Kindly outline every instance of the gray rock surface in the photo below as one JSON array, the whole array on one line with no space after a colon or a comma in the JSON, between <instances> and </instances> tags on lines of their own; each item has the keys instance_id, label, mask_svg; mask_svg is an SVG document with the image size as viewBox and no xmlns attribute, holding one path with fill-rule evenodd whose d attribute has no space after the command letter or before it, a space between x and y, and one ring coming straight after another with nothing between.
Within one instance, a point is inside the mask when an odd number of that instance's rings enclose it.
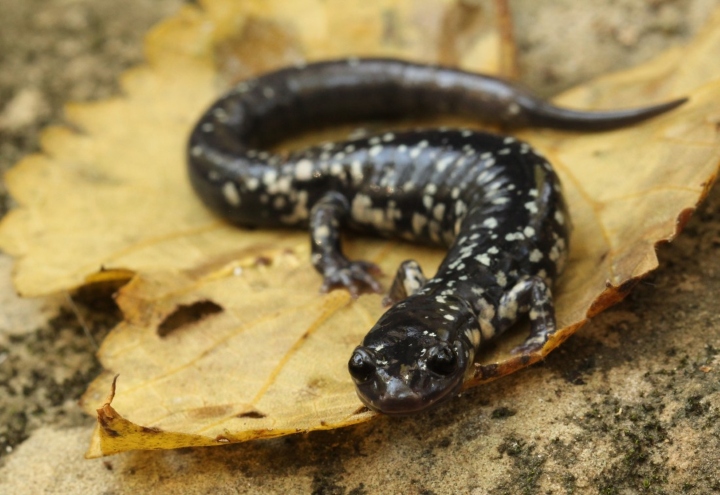
<instances>
[{"instance_id":1,"label":"gray rock surface","mask_svg":"<svg viewBox=\"0 0 720 495\"><path fill-rule=\"evenodd\" d=\"M715 188L677 241L660 249L661 269L641 283L624 302L600 316L539 365L469 393L430 414L404 419L385 418L355 427L224 447L163 452L136 452L88 462L82 458L95 420L81 413L75 401L100 368L94 357L94 342L101 340L119 316L106 310L73 309L63 296L30 301L17 300L8 281L12 262L0 256L0 493L280 493L359 494L384 493L561 494L720 493L720 339L720 191ZM38 131L46 124L61 122L64 101L101 99L118 92L116 79L122 70L142 60L142 36L148 27L183 4L180 0L23 0L0 0L0 168L5 171L24 154L38 150ZM612 3L583 0L518 0L513 3L524 81L547 95L601 73L637 64L663 49L689 40L719 0L618 0ZM2 195L3 212L12 200ZM90 338L77 318L86 320Z\"/></svg>"}]
</instances>

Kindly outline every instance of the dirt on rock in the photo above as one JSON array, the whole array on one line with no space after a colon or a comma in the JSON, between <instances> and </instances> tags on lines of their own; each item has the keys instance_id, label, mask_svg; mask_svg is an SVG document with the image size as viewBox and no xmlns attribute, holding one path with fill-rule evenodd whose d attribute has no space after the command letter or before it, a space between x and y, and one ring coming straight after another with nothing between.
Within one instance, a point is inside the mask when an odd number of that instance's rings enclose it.
<instances>
[{"instance_id":1,"label":"dirt on rock","mask_svg":"<svg viewBox=\"0 0 720 495\"><path fill-rule=\"evenodd\" d=\"M3 254L0 262L0 493L235 493L239 492L343 494L399 493L546 494L706 494L720 491L720 314L716 300L720 290L720 190L716 187L676 241L659 249L660 269L640 283L625 301L598 317L539 365L465 394L462 398L418 418L382 419L355 427L210 449L191 449L168 452L133 452L91 461L82 459L95 420L82 414L75 401L99 370L95 346L120 317L115 310L74 305L65 295L30 301L18 300L9 282L12 262ZM75 0L0 0L0 170L5 171L24 155L39 150L39 132L45 125L62 124L62 103L105 98L119 93L117 78L127 68L142 61L142 39L149 26L183 6L182 0ZM720 0L619 0L615 2L517 0L512 3L524 82L547 96L595 75L637 64L669 47L688 41ZM13 205L0 185L0 214Z\"/></svg>"}]
</instances>

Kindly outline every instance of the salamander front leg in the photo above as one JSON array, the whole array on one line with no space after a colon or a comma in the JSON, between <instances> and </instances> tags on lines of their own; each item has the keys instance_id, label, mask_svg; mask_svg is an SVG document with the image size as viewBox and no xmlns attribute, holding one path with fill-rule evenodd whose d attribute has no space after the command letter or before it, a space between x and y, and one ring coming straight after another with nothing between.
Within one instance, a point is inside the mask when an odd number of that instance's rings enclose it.
<instances>
[{"instance_id":1,"label":"salamander front leg","mask_svg":"<svg viewBox=\"0 0 720 495\"><path fill-rule=\"evenodd\" d=\"M419 292L426 283L427 279L424 275L420 266L415 260L405 260L399 267L392 285L387 296L383 300L383 305L387 307L396 303L406 298Z\"/></svg>"},{"instance_id":2,"label":"salamander front leg","mask_svg":"<svg viewBox=\"0 0 720 495\"><path fill-rule=\"evenodd\" d=\"M541 349L548 339L556 330L556 324L551 291L543 279L536 275L520 282L502 297L500 304L501 309L501 318L508 318L514 321L520 314L528 313L531 330L529 336L523 344L513 349L512 354L524 354ZM510 321L500 323L511 323Z\"/></svg>"},{"instance_id":3,"label":"salamander front leg","mask_svg":"<svg viewBox=\"0 0 720 495\"><path fill-rule=\"evenodd\" d=\"M370 262L360 260L356 261L349 261L342 252L340 240L340 222L348 214L349 208L347 198L336 192L330 192L321 198L313 207L310 213L310 224L312 263L316 270L323 275L324 281L320 291L325 292L338 287L344 287L349 291L353 298L357 298L362 291L368 289L373 292L382 292L381 284L373 277L381 273L378 266Z\"/></svg>"}]
</instances>

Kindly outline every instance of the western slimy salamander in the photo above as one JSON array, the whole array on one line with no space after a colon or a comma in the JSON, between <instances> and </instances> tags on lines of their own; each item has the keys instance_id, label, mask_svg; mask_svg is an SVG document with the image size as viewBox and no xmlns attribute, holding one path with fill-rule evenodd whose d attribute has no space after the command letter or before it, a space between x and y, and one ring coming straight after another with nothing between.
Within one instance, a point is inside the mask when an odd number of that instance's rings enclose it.
<instances>
[{"instance_id":1,"label":"western slimy salamander","mask_svg":"<svg viewBox=\"0 0 720 495\"><path fill-rule=\"evenodd\" d=\"M360 231L447 246L447 255L433 278L426 279L416 261L405 261L399 268L387 299L394 304L377 322L351 356L348 367L364 405L387 414L407 414L425 409L458 394L481 343L503 332L524 314L530 318L531 334L517 352L539 349L556 329L550 289L567 258L570 221L558 179L550 164L527 144L510 137L459 129L438 129L385 133L367 138L329 143L282 155L269 152L267 146L287 136L311 129L349 122L453 114L511 126L533 125L576 130L603 130L632 124L675 108L685 100L630 110L587 112L559 108L537 98L519 86L491 77L453 69L386 59L347 59L287 68L239 83L205 112L193 130L188 145L189 174L193 187L208 207L227 220L241 226L310 228L313 265L324 277L323 289L346 287L354 297L362 290L382 290L373 275L380 271L370 262L348 260L341 251L339 232L341 225Z\"/></svg>"}]
</instances>

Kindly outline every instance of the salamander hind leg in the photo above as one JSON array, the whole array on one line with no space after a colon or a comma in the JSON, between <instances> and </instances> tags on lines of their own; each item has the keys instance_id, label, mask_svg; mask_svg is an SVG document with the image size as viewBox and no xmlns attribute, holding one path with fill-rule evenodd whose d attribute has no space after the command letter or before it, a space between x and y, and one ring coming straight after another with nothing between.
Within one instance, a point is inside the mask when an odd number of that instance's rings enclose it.
<instances>
[{"instance_id":1,"label":"salamander hind leg","mask_svg":"<svg viewBox=\"0 0 720 495\"><path fill-rule=\"evenodd\" d=\"M383 300L383 305L387 307L392 305L410 296L418 293L423 287L427 280L419 264L414 260L406 260L399 266L394 280L388 294Z\"/></svg>"},{"instance_id":2,"label":"salamander hind leg","mask_svg":"<svg viewBox=\"0 0 720 495\"><path fill-rule=\"evenodd\" d=\"M508 326L514 322L520 314L527 314L530 320L530 334L523 344L513 349L512 354L525 354L541 349L550 336L557 330L551 291L543 279L537 276L533 276L521 281L502 297L500 304L500 314L502 327Z\"/></svg>"},{"instance_id":3,"label":"salamander hind leg","mask_svg":"<svg viewBox=\"0 0 720 495\"><path fill-rule=\"evenodd\" d=\"M323 275L324 281L320 291L326 292L335 288L344 287L349 291L353 298L357 298L361 292L368 290L378 293L382 291L382 287L375 277L381 273L379 267L371 262L359 260L354 261L348 260L342 252L340 240L340 228L341 220L346 217L349 210L348 201L344 196L336 192L329 192L314 205L310 213L310 224L312 263L315 269Z\"/></svg>"}]
</instances>

